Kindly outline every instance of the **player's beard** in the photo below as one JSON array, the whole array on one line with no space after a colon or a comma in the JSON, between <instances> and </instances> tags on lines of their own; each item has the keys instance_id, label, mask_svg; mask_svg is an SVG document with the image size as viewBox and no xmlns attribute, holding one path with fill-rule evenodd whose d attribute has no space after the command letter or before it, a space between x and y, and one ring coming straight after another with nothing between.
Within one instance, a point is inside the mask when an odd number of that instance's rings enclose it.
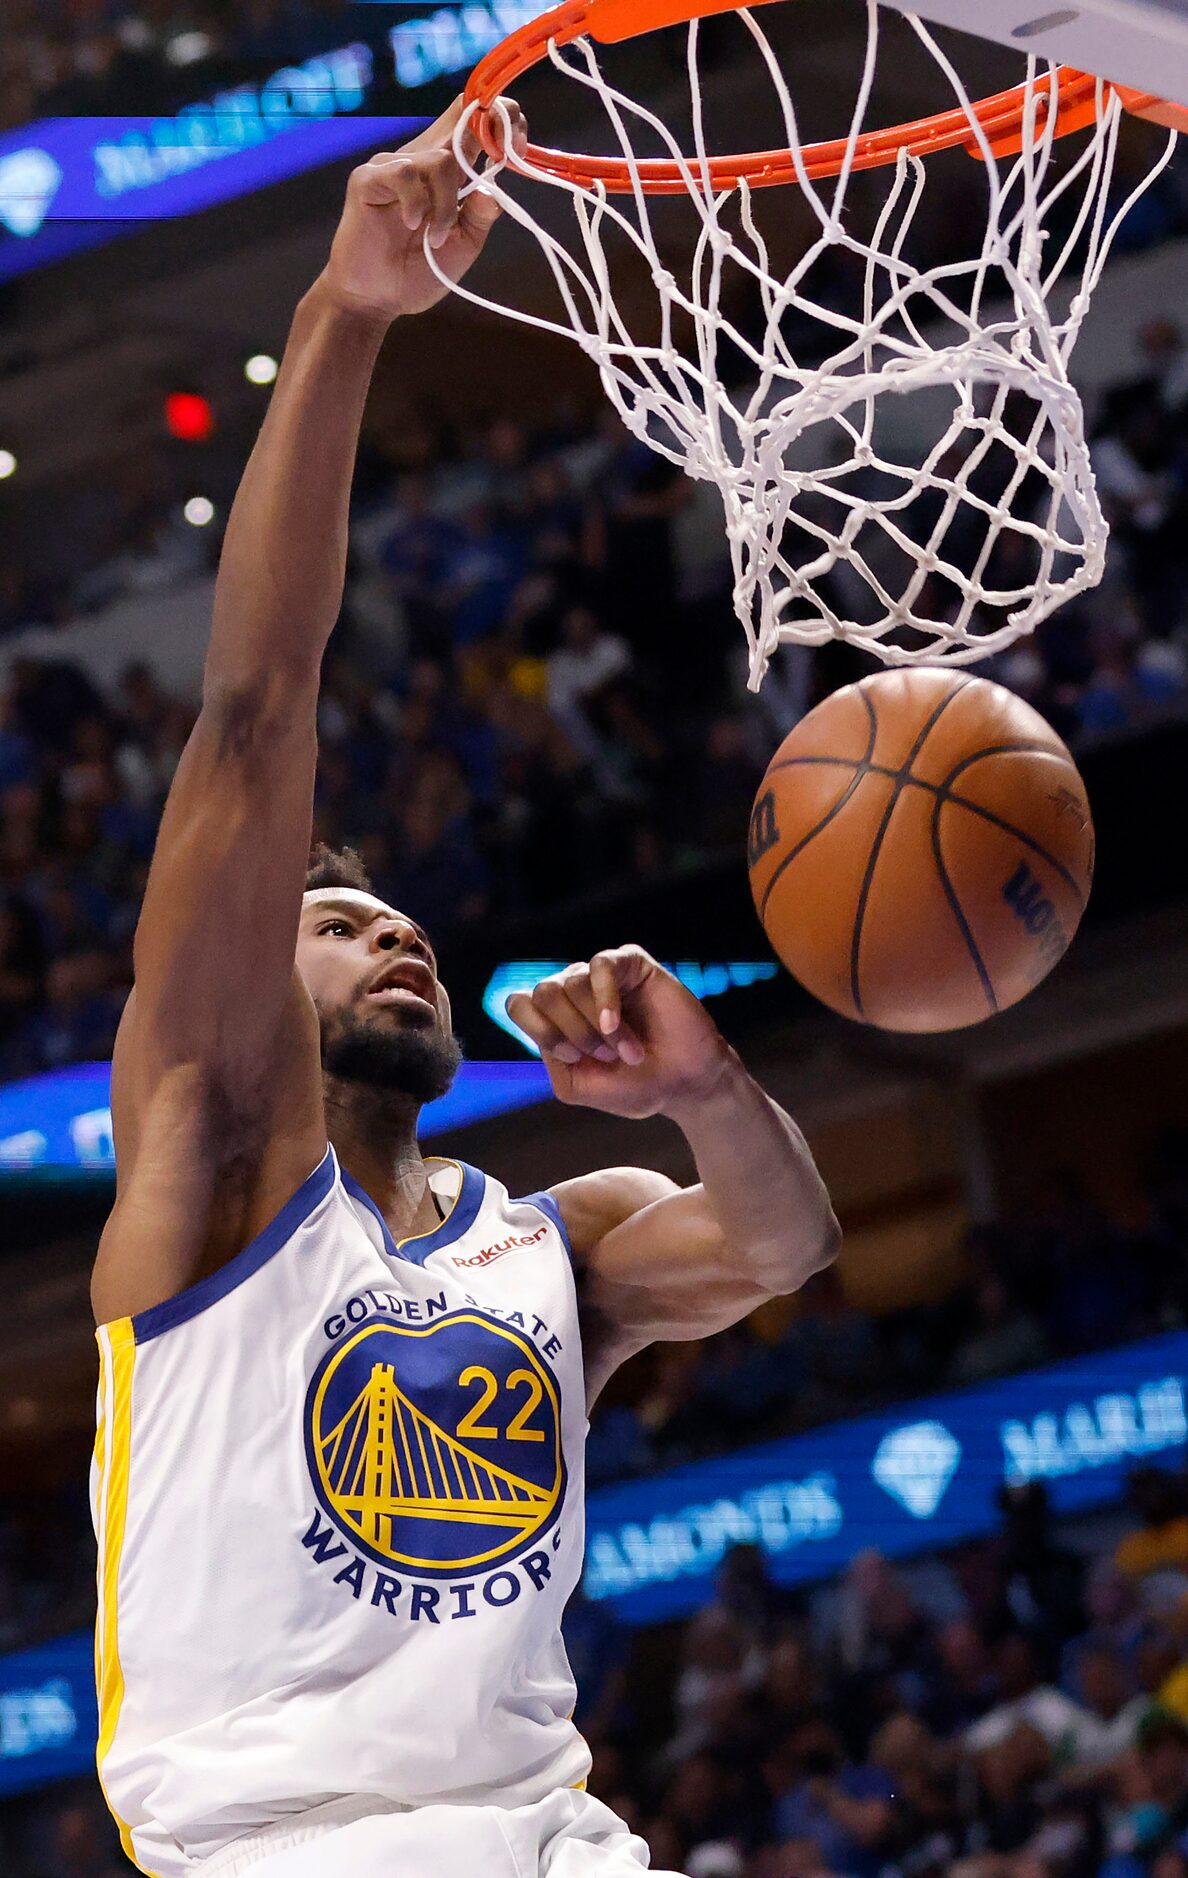
<instances>
[{"instance_id":1,"label":"player's beard","mask_svg":"<svg viewBox=\"0 0 1188 1878\"><path fill-rule=\"evenodd\" d=\"M339 1080L402 1096L421 1105L437 1099L449 1092L463 1059L459 1042L436 1023L418 1025L402 1022L396 1025L359 1019L350 1009L330 1014L320 1009L322 1066L325 1073Z\"/></svg>"}]
</instances>

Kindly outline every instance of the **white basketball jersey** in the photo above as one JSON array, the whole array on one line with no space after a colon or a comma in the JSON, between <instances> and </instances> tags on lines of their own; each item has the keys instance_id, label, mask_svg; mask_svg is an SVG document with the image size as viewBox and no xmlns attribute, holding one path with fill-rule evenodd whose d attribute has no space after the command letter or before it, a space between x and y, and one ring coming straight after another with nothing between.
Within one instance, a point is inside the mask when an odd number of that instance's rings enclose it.
<instances>
[{"instance_id":1,"label":"white basketball jersey","mask_svg":"<svg viewBox=\"0 0 1188 1878\"><path fill-rule=\"evenodd\" d=\"M547 1195L512 1201L499 1183L458 1162L430 1163L430 1184L449 1214L436 1231L396 1244L371 1199L340 1168L332 1148L273 1223L228 1265L171 1301L100 1329L101 1376L92 1499L99 1554L99 1775L130 1859L158 1878L179 1878L234 1838L343 1795L375 1796L377 1808L445 1801L519 1806L585 1780L590 1755L570 1719L576 1697L560 1634L561 1614L582 1568L585 1404L575 1285L563 1223Z\"/></svg>"}]
</instances>

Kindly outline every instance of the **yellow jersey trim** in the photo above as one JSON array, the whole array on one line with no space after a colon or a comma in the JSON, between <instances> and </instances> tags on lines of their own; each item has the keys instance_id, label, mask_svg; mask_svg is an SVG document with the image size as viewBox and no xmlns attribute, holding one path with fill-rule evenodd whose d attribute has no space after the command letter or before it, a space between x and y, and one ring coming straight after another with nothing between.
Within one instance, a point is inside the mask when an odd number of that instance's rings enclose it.
<instances>
[{"instance_id":1,"label":"yellow jersey trim","mask_svg":"<svg viewBox=\"0 0 1188 1878\"><path fill-rule=\"evenodd\" d=\"M104 1447L106 1424L106 1388L104 1372L105 1366L100 1331L95 1332L100 1352L100 1380L99 1403L94 1454L94 1460L97 1473L96 1496L96 1522L100 1540L102 1536L102 1515L104 1484ZM94 1665L95 1685L98 1693L101 1683L101 1643L102 1621L101 1612L97 1611L94 1642Z\"/></svg>"},{"instance_id":2,"label":"yellow jersey trim","mask_svg":"<svg viewBox=\"0 0 1188 1878\"><path fill-rule=\"evenodd\" d=\"M105 1801L118 1829L122 1848L130 1863L153 1878L139 1862L133 1846L131 1826L115 1811L103 1781L102 1766L113 1744L124 1697L124 1678L119 1656L118 1607L118 1581L126 1528L130 1469L132 1384L136 1347L132 1317L125 1317L105 1326L96 1333L101 1355L103 1406L95 1453L100 1469L98 1504L100 1516L99 1595L96 1632L96 1654L99 1725L96 1766Z\"/></svg>"},{"instance_id":3,"label":"yellow jersey trim","mask_svg":"<svg viewBox=\"0 0 1188 1878\"><path fill-rule=\"evenodd\" d=\"M572 1784L569 1790L585 1792L588 1787L589 1774L581 1780ZM570 1710L567 1720L572 1724L576 1713L576 1707ZM579 1731L578 1737L589 1754L589 1745Z\"/></svg>"}]
</instances>

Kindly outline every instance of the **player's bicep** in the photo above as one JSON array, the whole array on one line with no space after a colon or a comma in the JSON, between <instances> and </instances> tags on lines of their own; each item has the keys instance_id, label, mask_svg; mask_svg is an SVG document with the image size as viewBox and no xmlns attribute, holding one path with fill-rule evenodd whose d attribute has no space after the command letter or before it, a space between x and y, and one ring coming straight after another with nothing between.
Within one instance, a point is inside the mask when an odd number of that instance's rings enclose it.
<instances>
[{"instance_id":1,"label":"player's bicep","mask_svg":"<svg viewBox=\"0 0 1188 1878\"><path fill-rule=\"evenodd\" d=\"M588 1295L592 1304L626 1341L640 1347L651 1342L695 1339L725 1329L769 1296L733 1255L701 1185L685 1189L675 1187L616 1225L592 1248L586 1265Z\"/></svg>"},{"instance_id":2,"label":"player's bicep","mask_svg":"<svg viewBox=\"0 0 1188 1878\"><path fill-rule=\"evenodd\" d=\"M768 1296L733 1256L701 1185L685 1189L665 1177L647 1170L622 1168L570 1182L553 1191L569 1228L579 1272L589 1394L591 1401L617 1366L653 1342L694 1340L729 1327L759 1305Z\"/></svg>"}]
</instances>

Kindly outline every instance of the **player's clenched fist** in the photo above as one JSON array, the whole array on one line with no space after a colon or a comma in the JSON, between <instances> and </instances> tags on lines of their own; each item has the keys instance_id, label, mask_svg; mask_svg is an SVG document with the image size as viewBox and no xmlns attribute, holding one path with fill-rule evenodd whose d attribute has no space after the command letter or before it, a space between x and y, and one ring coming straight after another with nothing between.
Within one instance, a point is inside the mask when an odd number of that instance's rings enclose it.
<instances>
[{"instance_id":1,"label":"player's clenched fist","mask_svg":"<svg viewBox=\"0 0 1188 1878\"><path fill-rule=\"evenodd\" d=\"M442 272L452 280L460 280L481 251L500 208L491 198L474 188L461 195L469 181L453 150L454 135L466 107L460 97L437 122L398 152L377 154L351 174L343 213L322 282L334 300L349 309L389 319L426 310L448 291L424 258L426 237ZM489 114L502 137L505 110L510 120L513 146L522 151L527 142L526 123L518 104L501 98ZM461 139L468 161L476 161L481 149L469 123Z\"/></svg>"},{"instance_id":2,"label":"player's clenched fist","mask_svg":"<svg viewBox=\"0 0 1188 1878\"><path fill-rule=\"evenodd\" d=\"M531 993L515 993L507 1001L508 1016L540 1049L558 1098L635 1118L661 1113L711 1091L730 1057L729 1047L695 996L639 946L626 946L606 951L541 981Z\"/></svg>"}]
</instances>

